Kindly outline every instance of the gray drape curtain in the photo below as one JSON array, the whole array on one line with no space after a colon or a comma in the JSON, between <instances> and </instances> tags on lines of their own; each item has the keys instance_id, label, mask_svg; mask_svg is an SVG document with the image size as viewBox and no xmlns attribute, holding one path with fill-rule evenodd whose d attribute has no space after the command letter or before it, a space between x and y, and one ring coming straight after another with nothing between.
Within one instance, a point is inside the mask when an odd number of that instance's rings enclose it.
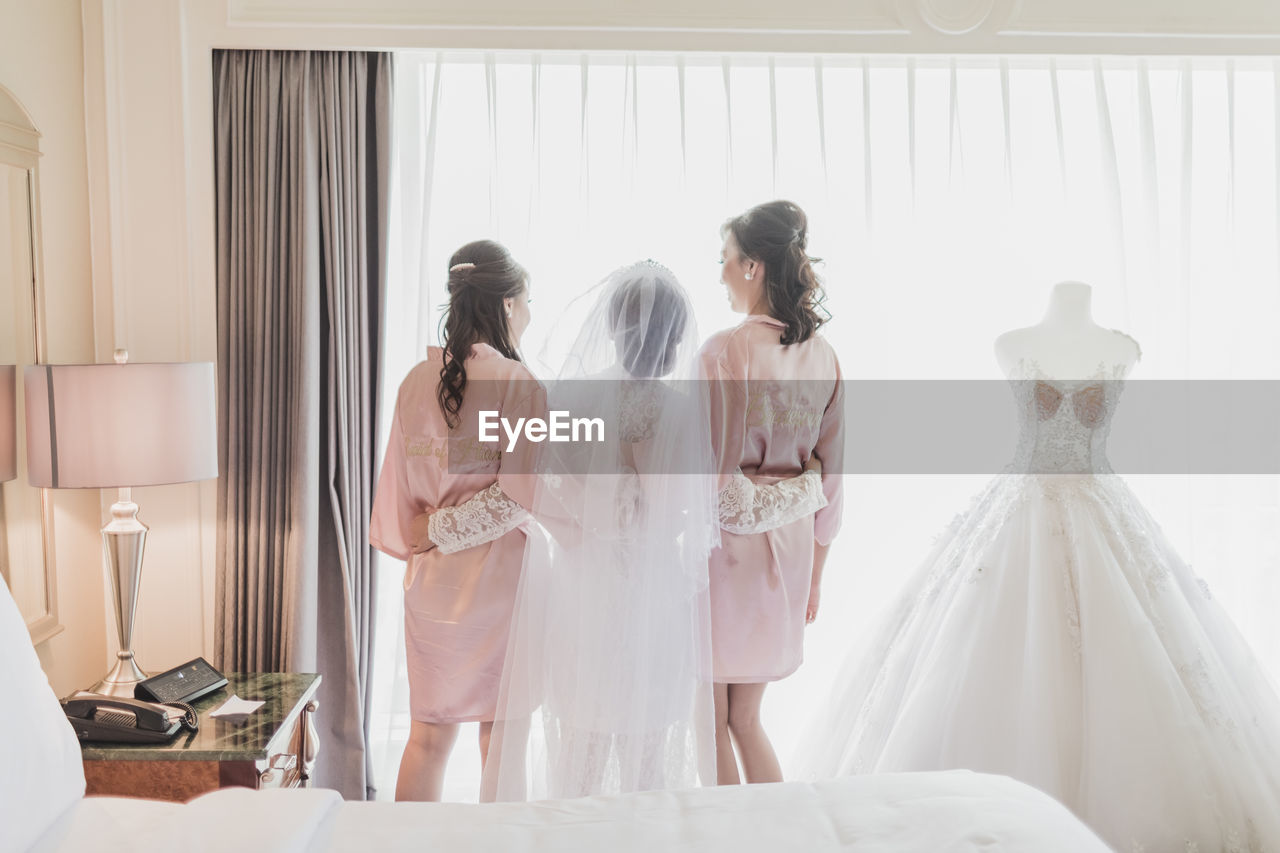
<instances>
[{"instance_id":1,"label":"gray drape curtain","mask_svg":"<svg viewBox=\"0 0 1280 853\"><path fill-rule=\"evenodd\" d=\"M367 533L377 461L375 454L380 325L386 274L391 130L391 56L379 53L214 51L220 448L216 658L228 671L313 671L322 674L317 721L322 739L314 781L354 799L372 795L367 745L374 613L373 559Z\"/></svg>"}]
</instances>

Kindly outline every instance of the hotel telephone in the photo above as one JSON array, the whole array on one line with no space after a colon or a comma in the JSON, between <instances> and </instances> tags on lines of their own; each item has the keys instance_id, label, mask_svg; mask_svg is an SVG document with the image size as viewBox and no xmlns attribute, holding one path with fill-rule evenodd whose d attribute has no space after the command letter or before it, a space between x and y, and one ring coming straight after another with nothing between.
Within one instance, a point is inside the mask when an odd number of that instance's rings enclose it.
<instances>
[{"instance_id":1,"label":"hotel telephone","mask_svg":"<svg viewBox=\"0 0 1280 853\"><path fill-rule=\"evenodd\" d=\"M61 701L62 706L79 740L83 741L137 743L159 743L168 741L181 730L198 731L198 717L193 708L185 703L158 704L132 699L81 692Z\"/></svg>"}]
</instances>

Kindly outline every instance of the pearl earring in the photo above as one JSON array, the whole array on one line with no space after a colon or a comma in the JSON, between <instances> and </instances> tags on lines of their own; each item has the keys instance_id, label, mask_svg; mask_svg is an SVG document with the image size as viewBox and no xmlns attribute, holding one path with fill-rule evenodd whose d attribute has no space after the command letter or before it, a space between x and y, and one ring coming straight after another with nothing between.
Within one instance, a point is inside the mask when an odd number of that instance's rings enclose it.
<instances>
[{"instance_id":1,"label":"pearl earring","mask_svg":"<svg viewBox=\"0 0 1280 853\"><path fill-rule=\"evenodd\" d=\"M752 280L753 276L753 274L749 272L744 274L746 275L744 276L746 280Z\"/></svg>"}]
</instances>

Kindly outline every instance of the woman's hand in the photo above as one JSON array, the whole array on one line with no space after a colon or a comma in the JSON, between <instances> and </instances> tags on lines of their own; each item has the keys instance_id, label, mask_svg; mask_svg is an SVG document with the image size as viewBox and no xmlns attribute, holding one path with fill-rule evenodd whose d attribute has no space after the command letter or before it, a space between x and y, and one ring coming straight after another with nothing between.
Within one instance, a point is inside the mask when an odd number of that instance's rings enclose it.
<instances>
[{"instance_id":1,"label":"woman's hand","mask_svg":"<svg viewBox=\"0 0 1280 853\"><path fill-rule=\"evenodd\" d=\"M820 460L816 453L812 453L804 466L804 472L813 471L821 476L822 470L822 465Z\"/></svg>"},{"instance_id":2,"label":"woman's hand","mask_svg":"<svg viewBox=\"0 0 1280 853\"><path fill-rule=\"evenodd\" d=\"M806 624L812 624L816 619L819 607L820 595L820 586L827 557L831 544L821 544L815 541L814 546L810 594L806 610Z\"/></svg>"},{"instance_id":3,"label":"woman's hand","mask_svg":"<svg viewBox=\"0 0 1280 853\"><path fill-rule=\"evenodd\" d=\"M411 549L414 554L424 553L436 547L429 537L429 521L436 508L430 506L426 511L414 517L411 523L410 534L410 541Z\"/></svg>"}]
</instances>

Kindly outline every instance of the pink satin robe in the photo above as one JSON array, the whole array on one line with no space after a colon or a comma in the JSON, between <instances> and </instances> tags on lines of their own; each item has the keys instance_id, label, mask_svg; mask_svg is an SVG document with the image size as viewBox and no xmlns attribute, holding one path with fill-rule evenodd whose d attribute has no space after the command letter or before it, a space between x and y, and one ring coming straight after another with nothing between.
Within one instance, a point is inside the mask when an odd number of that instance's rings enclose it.
<instances>
[{"instance_id":1,"label":"pink satin robe","mask_svg":"<svg viewBox=\"0 0 1280 853\"><path fill-rule=\"evenodd\" d=\"M546 417L545 392L522 363L505 358L489 345L476 344L466 364L468 381L457 427L452 438L436 397L443 350L433 347L402 383L371 517L370 540L373 547L408 563L404 581L405 635L412 720L435 724L493 719L526 541L526 530L520 526L494 541L447 555L435 549L416 555L411 552L411 523L416 515L431 508L459 505L497 481L506 495L528 508L532 501L537 445L521 439L512 453L506 453L507 439L500 428L498 444L478 442L478 411L495 410L513 423L517 417Z\"/></svg>"},{"instance_id":2,"label":"pink satin robe","mask_svg":"<svg viewBox=\"0 0 1280 853\"><path fill-rule=\"evenodd\" d=\"M813 514L766 533L740 535L721 530L721 545L709 559L714 679L719 683L767 682L782 679L799 667L803 656L803 638L815 543L829 545L839 529L842 511L843 403L838 362L830 345L820 335L785 347L778 342L783 323L765 315L750 315L738 326L713 335L699 351L701 373L711 384L713 441L722 489L738 466L752 481L770 483L799 474L813 451L823 462L823 491L829 504Z\"/></svg>"}]
</instances>

